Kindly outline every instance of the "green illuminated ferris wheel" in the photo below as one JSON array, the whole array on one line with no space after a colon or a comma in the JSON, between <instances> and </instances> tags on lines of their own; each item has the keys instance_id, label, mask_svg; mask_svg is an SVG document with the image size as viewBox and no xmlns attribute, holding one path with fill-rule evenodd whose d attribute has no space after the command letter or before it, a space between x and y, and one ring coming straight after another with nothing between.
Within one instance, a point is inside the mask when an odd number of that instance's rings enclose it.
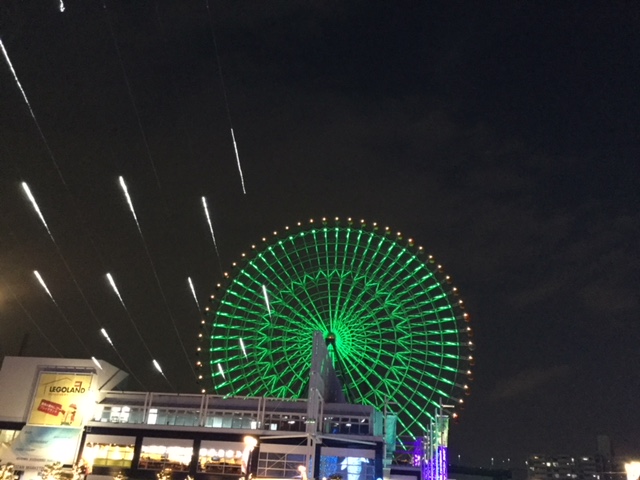
<instances>
[{"instance_id":1,"label":"green illuminated ferris wheel","mask_svg":"<svg viewBox=\"0 0 640 480\"><path fill-rule=\"evenodd\" d=\"M210 313L212 328L210 351L211 374L216 393L238 396L263 396L281 398L306 398L314 331L321 331L327 340L328 349L344 387L344 394L351 402L372 405L381 410L387 405L398 415L398 435L421 436L442 404L461 406L468 389L467 382L472 362L469 317L457 292L440 266L409 239L373 224L323 219L280 232L252 249L228 279Z\"/></svg>"}]
</instances>

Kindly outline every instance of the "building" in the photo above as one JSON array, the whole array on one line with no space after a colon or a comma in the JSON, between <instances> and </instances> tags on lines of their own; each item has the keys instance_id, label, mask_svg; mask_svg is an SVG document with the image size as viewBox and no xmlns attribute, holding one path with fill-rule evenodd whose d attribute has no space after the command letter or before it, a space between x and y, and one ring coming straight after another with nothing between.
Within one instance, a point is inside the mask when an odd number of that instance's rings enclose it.
<instances>
[{"instance_id":1,"label":"building","mask_svg":"<svg viewBox=\"0 0 640 480\"><path fill-rule=\"evenodd\" d=\"M527 461L528 475L528 480L554 480L558 479L575 480L602 480L601 474L598 470L595 456L548 455L537 454L529 456Z\"/></svg>"},{"instance_id":2,"label":"building","mask_svg":"<svg viewBox=\"0 0 640 480\"><path fill-rule=\"evenodd\" d=\"M119 391L117 387L128 374L105 362L80 359L5 357L0 375L0 460L13 463L24 479L34 478L46 463L60 462L68 466L81 463L86 466L90 480L111 478L119 473L131 479L154 479L162 469L171 469L174 478L181 479L188 475L197 480L209 480L252 476L266 478L341 478L345 480L393 479L389 461L395 446L395 431L382 415L372 407L345 403L321 334L315 336L309 376L308 399L296 401L258 397L226 398L217 395Z\"/></svg>"}]
</instances>

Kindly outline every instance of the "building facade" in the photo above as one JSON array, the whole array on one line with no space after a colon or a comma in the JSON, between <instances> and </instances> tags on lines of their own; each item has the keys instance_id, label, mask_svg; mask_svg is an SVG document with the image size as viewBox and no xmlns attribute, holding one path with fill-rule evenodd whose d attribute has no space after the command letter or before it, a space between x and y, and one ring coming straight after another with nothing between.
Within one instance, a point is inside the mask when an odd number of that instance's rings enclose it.
<instances>
[{"instance_id":1,"label":"building facade","mask_svg":"<svg viewBox=\"0 0 640 480\"><path fill-rule=\"evenodd\" d=\"M258 397L226 398L215 395L120 391L116 388L128 374L105 362L80 359L5 357L0 374L0 456L3 463L12 463L24 479L34 478L44 465L59 461L66 465L83 464L90 479L112 478L119 473L131 479L155 479L161 470L170 469L174 478L181 479L188 475L197 480L208 480L246 477L277 478L331 478L347 480L368 480L392 478L388 451L395 439L395 432L389 432L382 414L371 407L346 403L332 389L337 382L322 339L314 343L314 359L310 367L309 398L298 401Z\"/></svg>"}]
</instances>

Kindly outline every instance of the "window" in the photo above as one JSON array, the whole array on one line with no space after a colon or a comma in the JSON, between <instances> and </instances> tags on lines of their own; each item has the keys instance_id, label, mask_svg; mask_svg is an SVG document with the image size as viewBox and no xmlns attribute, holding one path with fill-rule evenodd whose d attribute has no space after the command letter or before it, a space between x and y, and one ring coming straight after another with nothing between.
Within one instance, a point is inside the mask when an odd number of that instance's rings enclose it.
<instances>
[{"instance_id":1,"label":"window","mask_svg":"<svg viewBox=\"0 0 640 480\"><path fill-rule=\"evenodd\" d=\"M111 467L130 468L132 463L135 439L134 437L123 437L104 435L95 435L89 434L86 439L82 454L82 459L91 467Z\"/></svg>"},{"instance_id":2,"label":"window","mask_svg":"<svg viewBox=\"0 0 640 480\"><path fill-rule=\"evenodd\" d=\"M244 444L239 442L230 442L210 441L202 440L198 460L197 471L200 472L224 474L241 475L242 459Z\"/></svg>"},{"instance_id":3,"label":"window","mask_svg":"<svg viewBox=\"0 0 640 480\"><path fill-rule=\"evenodd\" d=\"M157 438L145 437L142 445L139 464L139 469L160 470L169 468L175 471L188 471L192 459L193 451L193 440Z\"/></svg>"},{"instance_id":4,"label":"window","mask_svg":"<svg viewBox=\"0 0 640 480\"><path fill-rule=\"evenodd\" d=\"M156 408L151 408L149 411L148 416L147 423L151 425L155 425L157 423L158 413L158 409Z\"/></svg>"},{"instance_id":5,"label":"window","mask_svg":"<svg viewBox=\"0 0 640 480\"><path fill-rule=\"evenodd\" d=\"M329 477L333 475L338 475L345 480L373 480L375 468L375 451L371 450L350 448L322 447L321 451L320 466L320 477Z\"/></svg>"},{"instance_id":6,"label":"window","mask_svg":"<svg viewBox=\"0 0 640 480\"><path fill-rule=\"evenodd\" d=\"M305 464L305 456L302 454L294 454L271 452L261 452L258 463L258 477L292 478L299 474L298 467Z\"/></svg>"},{"instance_id":7,"label":"window","mask_svg":"<svg viewBox=\"0 0 640 480\"><path fill-rule=\"evenodd\" d=\"M20 430L0 430L0 443L11 444L16 437L20 434Z\"/></svg>"}]
</instances>

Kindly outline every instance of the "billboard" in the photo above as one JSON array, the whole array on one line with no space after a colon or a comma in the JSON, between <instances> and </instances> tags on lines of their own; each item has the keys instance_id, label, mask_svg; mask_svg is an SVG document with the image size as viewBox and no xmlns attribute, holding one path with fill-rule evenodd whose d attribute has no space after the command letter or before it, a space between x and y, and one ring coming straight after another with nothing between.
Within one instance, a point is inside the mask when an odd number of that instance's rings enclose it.
<instances>
[{"instance_id":1,"label":"billboard","mask_svg":"<svg viewBox=\"0 0 640 480\"><path fill-rule=\"evenodd\" d=\"M60 462L64 464L73 464L82 432L82 428L54 427L46 427L25 425L10 447L13 458L9 455L2 459L10 461L18 467L23 467L37 465L41 466L45 463Z\"/></svg>"},{"instance_id":2,"label":"billboard","mask_svg":"<svg viewBox=\"0 0 640 480\"><path fill-rule=\"evenodd\" d=\"M91 408L91 401L92 397L91 386L94 375L90 373L46 372L41 372L39 376L35 394L27 422L29 425L83 427L83 418L86 413L87 408Z\"/></svg>"}]
</instances>

